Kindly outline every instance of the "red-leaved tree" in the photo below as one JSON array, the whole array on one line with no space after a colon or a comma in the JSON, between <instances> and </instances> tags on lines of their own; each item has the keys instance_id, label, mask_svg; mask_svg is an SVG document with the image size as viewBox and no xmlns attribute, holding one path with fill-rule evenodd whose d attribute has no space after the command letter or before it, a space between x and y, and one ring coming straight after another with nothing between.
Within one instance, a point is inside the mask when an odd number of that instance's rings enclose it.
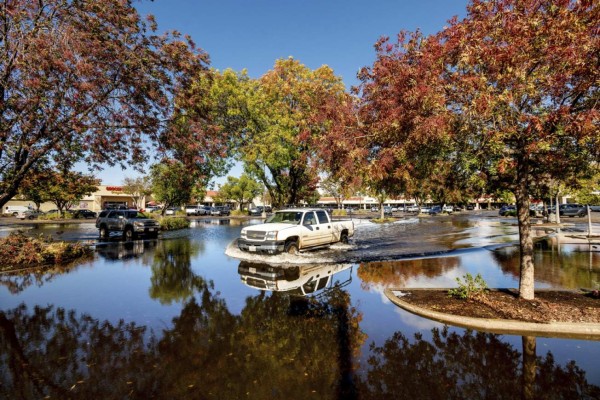
<instances>
[{"instance_id":1,"label":"red-leaved tree","mask_svg":"<svg viewBox=\"0 0 600 400\"><path fill-rule=\"evenodd\" d=\"M92 165L138 163L146 159L148 145L157 142L176 113L172 103L176 94L188 90L191 78L207 73L208 55L196 48L189 38L181 39L178 33L157 35L153 18L143 21L129 0L41 0L37 1L7 0L0 3L0 207L17 193L20 184L35 165L43 160L66 159L74 162L82 159ZM162 142L165 149L182 138L172 134Z\"/></svg>"}]
</instances>

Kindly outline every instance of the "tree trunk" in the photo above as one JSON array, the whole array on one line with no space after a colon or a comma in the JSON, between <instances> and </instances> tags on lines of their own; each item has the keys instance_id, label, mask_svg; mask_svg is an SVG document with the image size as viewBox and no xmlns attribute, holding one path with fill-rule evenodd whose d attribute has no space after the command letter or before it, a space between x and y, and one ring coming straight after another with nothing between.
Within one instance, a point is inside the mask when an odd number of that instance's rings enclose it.
<instances>
[{"instance_id":1,"label":"tree trunk","mask_svg":"<svg viewBox=\"0 0 600 400\"><path fill-rule=\"evenodd\" d=\"M558 191L556 195L555 206L555 222L558 224L560 224L560 220L559 205L559 193Z\"/></svg>"},{"instance_id":2,"label":"tree trunk","mask_svg":"<svg viewBox=\"0 0 600 400\"><path fill-rule=\"evenodd\" d=\"M534 300L534 275L533 252L533 241L531 235L529 211L529 196L527 180L528 174L525 167L519 167L517 186L515 192L517 210L519 233L520 261L519 298L527 300Z\"/></svg>"},{"instance_id":3,"label":"tree trunk","mask_svg":"<svg viewBox=\"0 0 600 400\"><path fill-rule=\"evenodd\" d=\"M522 399L527 400L535 398L535 381L537 369L536 342L536 337L532 336L522 336L523 358L522 377L523 381L522 392Z\"/></svg>"}]
</instances>

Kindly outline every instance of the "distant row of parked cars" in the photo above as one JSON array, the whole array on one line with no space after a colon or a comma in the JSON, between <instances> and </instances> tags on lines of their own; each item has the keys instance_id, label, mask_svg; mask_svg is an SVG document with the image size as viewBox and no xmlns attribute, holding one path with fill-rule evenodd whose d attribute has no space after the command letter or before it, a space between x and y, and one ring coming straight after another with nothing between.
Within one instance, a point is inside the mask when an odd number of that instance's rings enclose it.
<instances>
[{"instance_id":1,"label":"distant row of parked cars","mask_svg":"<svg viewBox=\"0 0 600 400\"><path fill-rule=\"evenodd\" d=\"M24 219L31 220L41 217L39 216L58 214L60 210L50 210L46 212L35 210L26 210L17 212L15 216L19 219L26 220ZM77 210L69 210L65 212L70 214L72 218L79 219L94 219L97 217L97 213L86 209L81 209Z\"/></svg>"},{"instance_id":2,"label":"distant row of parked cars","mask_svg":"<svg viewBox=\"0 0 600 400\"><path fill-rule=\"evenodd\" d=\"M559 205L559 216L570 217L584 217L588 215L588 206L575 203L567 203ZM530 216L535 216L539 213L545 216L548 214L556 214L556 206L550 207L545 211L536 206L530 206ZM517 212L515 205L507 205L502 207L499 211L499 216L515 216ZM595 211L600 211L600 206L590 206L590 210Z\"/></svg>"},{"instance_id":3,"label":"distant row of parked cars","mask_svg":"<svg viewBox=\"0 0 600 400\"><path fill-rule=\"evenodd\" d=\"M187 205L185 208L185 212L187 216L202 216L206 215L219 216L230 216L231 210L226 206L218 206L214 207L197 205ZM168 209L166 214L169 215L175 214L176 209L172 208L173 209Z\"/></svg>"}]
</instances>

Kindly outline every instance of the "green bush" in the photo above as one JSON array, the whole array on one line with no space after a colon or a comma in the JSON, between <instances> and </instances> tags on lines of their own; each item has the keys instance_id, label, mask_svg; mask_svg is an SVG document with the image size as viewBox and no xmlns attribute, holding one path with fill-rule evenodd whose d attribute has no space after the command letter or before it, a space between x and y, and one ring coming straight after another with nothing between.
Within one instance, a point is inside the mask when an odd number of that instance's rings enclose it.
<instances>
[{"instance_id":1,"label":"green bush","mask_svg":"<svg viewBox=\"0 0 600 400\"><path fill-rule=\"evenodd\" d=\"M340 217L342 216L346 216L348 215L346 210L344 209L336 209L332 211L332 216L336 216Z\"/></svg>"},{"instance_id":2,"label":"green bush","mask_svg":"<svg viewBox=\"0 0 600 400\"><path fill-rule=\"evenodd\" d=\"M56 212L55 213L45 214L39 215L38 219L43 220L55 220L68 219L72 219L74 215L70 212L65 211L64 213L63 211L63 216L61 217L60 213Z\"/></svg>"},{"instance_id":3,"label":"green bush","mask_svg":"<svg viewBox=\"0 0 600 400\"><path fill-rule=\"evenodd\" d=\"M455 278L458 284L458 288L448 290L449 297L457 297L461 299L469 299L484 295L487 285L486 283L479 273L478 273L474 279L471 274L467 273L464 277L464 283L459 277Z\"/></svg>"},{"instance_id":4,"label":"green bush","mask_svg":"<svg viewBox=\"0 0 600 400\"><path fill-rule=\"evenodd\" d=\"M0 265L0 269L5 270L9 270L14 267L23 267L64 264L72 261L78 259L86 258L94 253L88 246L78 243L55 242L49 237L45 237L41 235L37 237L29 237L19 231L15 233L10 233L7 237L0 239L0 259L5 261Z\"/></svg>"},{"instance_id":5,"label":"green bush","mask_svg":"<svg viewBox=\"0 0 600 400\"><path fill-rule=\"evenodd\" d=\"M243 210L232 210L230 213L231 216L247 216L248 214L247 210L241 211Z\"/></svg>"},{"instance_id":6,"label":"green bush","mask_svg":"<svg viewBox=\"0 0 600 400\"><path fill-rule=\"evenodd\" d=\"M190 222L186 218L182 217L175 217L168 216L164 217L160 217L156 218L159 222L162 230L164 231L168 231L189 228Z\"/></svg>"},{"instance_id":7,"label":"green bush","mask_svg":"<svg viewBox=\"0 0 600 400\"><path fill-rule=\"evenodd\" d=\"M387 223L396 221L396 219L394 218L387 218L388 217L381 219L382 218L371 219L370 221L374 223Z\"/></svg>"}]
</instances>

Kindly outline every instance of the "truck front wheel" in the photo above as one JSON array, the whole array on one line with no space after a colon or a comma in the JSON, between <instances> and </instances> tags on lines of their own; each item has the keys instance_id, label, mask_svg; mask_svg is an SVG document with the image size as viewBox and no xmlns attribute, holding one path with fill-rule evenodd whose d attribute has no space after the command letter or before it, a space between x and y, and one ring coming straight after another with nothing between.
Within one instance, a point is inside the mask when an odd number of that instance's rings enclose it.
<instances>
[{"instance_id":1,"label":"truck front wheel","mask_svg":"<svg viewBox=\"0 0 600 400\"><path fill-rule=\"evenodd\" d=\"M298 254L298 245L297 241L290 241L285 244L285 246L284 250L286 253L295 255Z\"/></svg>"},{"instance_id":2,"label":"truck front wheel","mask_svg":"<svg viewBox=\"0 0 600 400\"><path fill-rule=\"evenodd\" d=\"M100 226L99 231L100 238L104 239L108 238L109 233L107 228L105 225L101 225L103 226Z\"/></svg>"},{"instance_id":3,"label":"truck front wheel","mask_svg":"<svg viewBox=\"0 0 600 400\"><path fill-rule=\"evenodd\" d=\"M134 239L134 232L132 227L126 227L123 233L123 237L126 241L130 241Z\"/></svg>"}]
</instances>

